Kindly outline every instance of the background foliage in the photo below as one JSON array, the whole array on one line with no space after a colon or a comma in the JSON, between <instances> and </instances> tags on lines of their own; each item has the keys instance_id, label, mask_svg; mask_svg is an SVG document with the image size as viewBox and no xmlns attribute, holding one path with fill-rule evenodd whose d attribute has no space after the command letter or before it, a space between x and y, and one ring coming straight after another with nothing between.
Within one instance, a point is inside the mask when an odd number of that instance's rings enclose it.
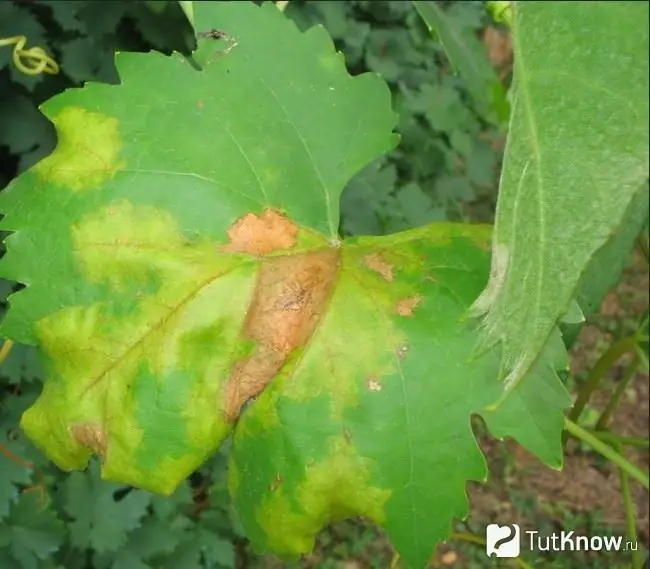
<instances>
[{"instance_id":1,"label":"background foliage","mask_svg":"<svg viewBox=\"0 0 650 569\"><path fill-rule=\"evenodd\" d=\"M15 43L0 48L0 188L4 187L15 175L26 170L54 149L57 135L53 127L38 110L38 104L68 88L82 86L87 80L115 84L120 82L113 59L116 50L145 52L155 49L167 54L177 51L189 55L196 46L193 30L177 1L137 2L47 1L31 2L4 2L0 4L0 38L23 36L27 39L24 50L41 49L60 64L60 72L55 74L41 73L30 75L20 72L12 62ZM20 59L33 67L38 66L38 61L23 55Z\"/></svg>"}]
</instances>

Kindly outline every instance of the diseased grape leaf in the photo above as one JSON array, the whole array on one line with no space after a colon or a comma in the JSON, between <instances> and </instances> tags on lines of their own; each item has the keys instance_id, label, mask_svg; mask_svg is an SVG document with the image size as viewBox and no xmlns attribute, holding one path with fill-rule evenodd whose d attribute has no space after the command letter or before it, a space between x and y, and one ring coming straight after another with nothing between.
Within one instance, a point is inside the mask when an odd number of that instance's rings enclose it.
<instances>
[{"instance_id":1,"label":"diseased grape leaf","mask_svg":"<svg viewBox=\"0 0 650 569\"><path fill-rule=\"evenodd\" d=\"M473 324L461 318L486 282L490 263L486 250L490 232L484 228L449 224L438 224L389 237L352 239L342 248L338 281L327 311L308 347L286 366L241 418L237 426L229 471L231 491L248 537L263 546L289 555L310 551L316 532L328 521L359 514L384 526L408 567L422 567L433 552L432 544L449 536L450 517L462 518L467 515L466 480L484 480L487 474L485 462L472 433L469 420L472 413L481 413L496 436L513 436L547 463L559 468L563 455L558 437L563 425L562 409L571 403L554 370L566 368L566 354L557 331L539 364L509 401L496 412L483 411L500 393L498 353L491 352L474 361L470 358L477 335Z\"/></svg>"},{"instance_id":2,"label":"diseased grape leaf","mask_svg":"<svg viewBox=\"0 0 650 569\"><path fill-rule=\"evenodd\" d=\"M449 532L452 518L467 514L466 481L486 479L486 465L470 427L471 414L481 414L496 437L513 436L549 465L560 467L563 409L571 402L554 372L566 367L566 354L555 333L532 373L508 403L493 413L484 409L501 391L498 350L472 358L477 326L463 315L488 280L490 228L443 223L386 237L339 239L339 200L349 179L397 143L388 89L376 74L350 77L323 28L301 34L273 5L209 2L197 4L196 28L226 32L231 42L203 39L197 59L205 68L199 73L180 57L122 54L117 59L122 86L89 85L82 91L69 91L43 106L59 132L58 150L18 179L0 198L3 230L11 231L0 273L27 286L9 298L10 308L0 330L7 337L40 347L48 378L39 400L22 416L21 427L62 470L83 469L93 453L100 457L102 477L169 495L235 431L229 486L244 528L255 545L290 555L308 550L321 525L344 516L361 514L384 525L408 567L422 567ZM150 551L132 549L127 531L137 529L151 497L136 490L116 504L115 485L100 486L90 476L73 472L66 484L66 509L73 518L72 537L76 547L92 547L102 556L122 548L125 564L148 564ZM201 559L230 564L231 554L215 542L208 548L204 531L179 543L170 566L197 566ZM107 528L111 516L121 516L119 523Z\"/></svg>"},{"instance_id":3,"label":"diseased grape leaf","mask_svg":"<svg viewBox=\"0 0 650 569\"><path fill-rule=\"evenodd\" d=\"M559 318L566 312L590 259L617 232L630 203L649 174L649 6L648 2L617 2L590 4L579 2L512 2L512 27L514 54L513 104L496 214L491 277L486 289L473 306L473 315L482 316L485 329L480 348L502 341L505 396L522 378L538 356Z\"/></svg>"}]
</instances>

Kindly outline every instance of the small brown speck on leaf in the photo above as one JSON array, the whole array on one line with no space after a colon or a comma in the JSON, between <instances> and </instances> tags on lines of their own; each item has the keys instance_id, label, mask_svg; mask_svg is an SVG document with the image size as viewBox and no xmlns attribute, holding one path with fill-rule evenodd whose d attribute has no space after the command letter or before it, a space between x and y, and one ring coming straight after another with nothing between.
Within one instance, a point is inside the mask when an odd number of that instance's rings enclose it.
<instances>
[{"instance_id":1,"label":"small brown speck on leaf","mask_svg":"<svg viewBox=\"0 0 650 569\"><path fill-rule=\"evenodd\" d=\"M375 378L369 378L366 383L369 390L377 392L382 390L382 386L380 382Z\"/></svg>"},{"instance_id":2,"label":"small brown speck on leaf","mask_svg":"<svg viewBox=\"0 0 650 569\"><path fill-rule=\"evenodd\" d=\"M419 295L414 295L414 296L407 298L398 301L396 309L398 314L405 317L412 316L414 310L423 298Z\"/></svg>"},{"instance_id":3,"label":"small brown speck on leaf","mask_svg":"<svg viewBox=\"0 0 650 569\"><path fill-rule=\"evenodd\" d=\"M376 272L389 283L393 280L393 267L385 261L383 257L378 253L374 253L365 255L363 259L367 267Z\"/></svg>"},{"instance_id":4,"label":"small brown speck on leaf","mask_svg":"<svg viewBox=\"0 0 650 569\"><path fill-rule=\"evenodd\" d=\"M70 426L69 430L72 436L80 443L100 456L101 460L105 460L107 448L107 437L105 431L100 425L92 423L84 423Z\"/></svg>"},{"instance_id":5,"label":"small brown speck on leaf","mask_svg":"<svg viewBox=\"0 0 650 569\"><path fill-rule=\"evenodd\" d=\"M267 208L260 216L249 213L237 220L227 232L231 242L222 247L223 251L235 253L246 253L258 256L267 254L277 250L288 249L295 245L298 232L298 227L290 220L276 211Z\"/></svg>"},{"instance_id":6,"label":"small brown speck on leaf","mask_svg":"<svg viewBox=\"0 0 650 569\"><path fill-rule=\"evenodd\" d=\"M253 354L237 362L224 386L224 413L227 420L233 421L237 418L244 403L261 392L275 376L293 350L305 345L315 330L325 310L338 273L340 252L336 249L326 249L310 253L274 257L266 260L262 263L253 297L247 313L242 335L247 339L255 341L257 345Z\"/></svg>"},{"instance_id":7,"label":"small brown speck on leaf","mask_svg":"<svg viewBox=\"0 0 650 569\"><path fill-rule=\"evenodd\" d=\"M345 441L349 444L353 443L352 442L352 436L351 432L347 429L343 429L343 434Z\"/></svg>"},{"instance_id":8,"label":"small brown speck on leaf","mask_svg":"<svg viewBox=\"0 0 650 569\"><path fill-rule=\"evenodd\" d=\"M279 472L275 477L271 484L269 488L271 492L275 492L283 482L283 478L281 474Z\"/></svg>"}]
</instances>

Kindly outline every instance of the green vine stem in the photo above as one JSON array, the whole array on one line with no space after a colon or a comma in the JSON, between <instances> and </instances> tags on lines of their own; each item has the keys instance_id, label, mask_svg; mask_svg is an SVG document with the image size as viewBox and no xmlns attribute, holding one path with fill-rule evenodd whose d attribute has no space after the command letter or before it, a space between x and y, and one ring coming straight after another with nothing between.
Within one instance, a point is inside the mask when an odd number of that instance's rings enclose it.
<instances>
[{"instance_id":1,"label":"green vine stem","mask_svg":"<svg viewBox=\"0 0 650 569\"><path fill-rule=\"evenodd\" d=\"M13 346L13 341L8 339L6 340L5 340L1 348L0 349L0 365L4 361L9 354Z\"/></svg>"},{"instance_id":2,"label":"green vine stem","mask_svg":"<svg viewBox=\"0 0 650 569\"><path fill-rule=\"evenodd\" d=\"M0 37L0 47L4 47L13 46L12 51L13 63L18 71L28 76L36 76L44 73L52 75L58 74L60 70L59 64L40 47L36 47L26 48L27 42L26 36L19 35L10 37Z\"/></svg>"},{"instance_id":3,"label":"green vine stem","mask_svg":"<svg viewBox=\"0 0 650 569\"><path fill-rule=\"evenodd\" d=\"M603 456L611 461L643 485L645 489L650 489L650 480L648 474L643 472L613 448L605 443L595 435L586 430L567 418L564 425L567 432L572 436L586 443Z\"/></svg>"},{"instance_id":4,"label":"green vine stem","mask_svg":"<svg viewBox=\"0 0 650 569\"><path fill-rule=\"evenodd\" d=\"M648 361L648 357L644 350L639 346L637 346L636 351L637 357L638 357L644 372L646 374L650 373L650 362Z\"/></svg>"},{"instance_id":5,"label":"green vine stem","mask_svg":"<svg viewBox=\"0 0 650 569\"><path fill-rule=\"evenodd\" d=\"M611 345L607 351L599 358L579 392L578 396L569 414L568 419L573 422L577 423L583 410L593 393L597 388L601 379L612 365L624 354L635 349L639 338L636 334L620 340ZM565 435L564 443L567 437Z\"/></svg>"},{"instance_id":6,"label":"green vine stem","mask_svg":"<svg viewBox=\"0 0 650 569\"><path fill-rule=\"evenodd\" d=\"M640 364L640 360L638 355L636 352L633 360L627 368L622 378L618 383L606 406L596 423L594 430L601 431L606 429L610 421L612 416L619 404L622 396L625 392L636 375L637 370Z\"/></svg>"},{"instance_id":7,"label":"green vine stem","mask_svg":"<svg viewBox=\"0 0 650 569\"><path fill-rule=\"evenodd\" d=\"M635 506L633 502L632 497L629 478L629 474L623 469L619 468L620 483L626 522L626 533L630 541L634 543L638 543L638 538L636 524L636 517ZM642 569L642 559L640 551L637 546L636 550L632 550L632 562L631 569ZM621 448L617 446L616 450L621 452Z\"/></svg>"},{"instance_id":8,"label":"green vine stem","mask_svg":"<svg viewBox=\"0 0 650 569\"><path fill-rule=\"evenodd\" d=\"M626 437L607 431L598 431L594 429L588 429L592 434L601 440L613 446L619 445L626 446L631 446L637 448L646 449L650 448L650 439L642 437Z\"/></svg>"},{"instance_id":9,"label":"green vine stem","mask_svg":"<svg viewBox=\"0 0 650 569\"><path fill-rule=\"evenodd\" d=\"M648 223L647 221L644 228L640 234L637 241L638 247L644 257L646 264L650 264L649 250L650 248L650 239L648 227Z\"/></svg>"}]
</instances>

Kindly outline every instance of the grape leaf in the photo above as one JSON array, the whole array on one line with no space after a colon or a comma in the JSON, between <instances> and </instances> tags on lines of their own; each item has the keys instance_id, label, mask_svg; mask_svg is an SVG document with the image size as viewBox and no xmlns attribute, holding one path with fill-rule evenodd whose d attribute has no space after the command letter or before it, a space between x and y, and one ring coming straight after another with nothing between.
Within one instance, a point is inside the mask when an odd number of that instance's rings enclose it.
<instances>
[{"instance_id":1,"label":"grape leaf","mask_svg":"<svg viewBox=\"0 0 650 569\"><path fill-rule=\"evenodd\" d=\"M555 333L531 374L507 405L490 413L484 408L500 393L498 349L471 359L478 329L462 316L488 280L490 228L441 224L386 237L338 238L339 200L348 180L397 143L388 90L376 74L350 77L325 30L316 27L303 34L272 5L210 2L196 4L196 29L218 29L231 39L225 42L205 37L196 58L205 68L197 73L184 59L121 53L117 60L122 86L91 85L60 95L42 107L60 133L57 151L15 181L0 197L3 230L11 231L0 273L27 286L9 298L10 308L0 333L40 348L48 377L41 397L22 417L21 426L62 470L84 469L93 453L100 456L102 477L169 495L235 429L229 486L246 531L256 545L292 555L308 550L321 525L344 515L364 515L384 525L408 566L422 567L450 529L451 518L467 515L466 480L486 478L486 465L470 428L470 414L481 413L495 436L513 436L552 467L561 466L563 409L571 402L554 372L566 367L566 354ZM95 479L74 472L66 483L74 544L106 552L124 546L149 502L142 493L128 493L118 514L112 486L100 487ZM173 555L176 566L197 566L200 558L229 565L231 554L214 544L208 549L202 539L183 540ZM129 551L128 563L148 563L143 552Z\"/></svg>"},{"instance_id":2,"label":"grape leaf","mask_svg":"<svg viewBox=\"0 0 650 569\"><path fill-rule=\"evenodd\" d=\"M6 358L2 363L0 370L1 374L8 378L8 384L14 384L31 382L43 378L43 371L41 368L38 351L33 347L20 344L15 344Z\"/></svg>"},{"instance_id":3,"label":"grape leaf","mask_svg":"<svg viewBox=\"0 0 650 569\"><path fill-rule=\"evenodd\" d=\"M128 542L118 549L94 554L93 559L94 569L102 567L119 569L123 567L143 568L156 567L151 561L157 557L164 557L172 553L179 545L190 523L187 518L179 517L171 521L152 516L147 518L142 525L136 528L128 534Z\"/></svg>"},{"instance_id":4,"label":"grape leaf","mask_svg":"<svg viewBox=\"0 0 650 569\"><path fill-rule=\"evenodd\" d=\"M465 481L486 479L486 464L471 431L469 416L480 412L495 435L515 437L544 461L559 468L563 453L557 435L562 431L562 409L571 403L554 370L567 368L565 351L557 330L540 363L508 402L494 413L483 410L500 393L498 353L491 352L476 360L469 359L477 336L474 326L461 318L488 278L489 255L476 243L488 244L489 231L469 226L439 224L388 237L350 239L343 251L337 289L310 346L272 382L241 418L235 433L230 473L230 488L247 535L257 545L290 555L310 551L317 530L329 521L359 514L385 527L391 541L409 567L422 567L433 553L432 544L449 536L450 517L466 517Z\"/></svg>"},{"instance_id":5,"label":"grape leaf","mask_svg":"<svg viewBox=\"0 0 650 569\"><path fill-rule=\"evenodd\" d=\"M619 2L592 4L577 2L513 2L512 23L515 65L512 114L498 201L494 238L491 278L485 290L473 306L474 315L483 315L485 330L480 347L502 341L506 396L533 364L559 317L567 310L589 260L617 230L634 195L648 177L649 136L648 129L649 111L648 2Z\"/></svg>"},{"instance_id":6,"label":"grape leaf","mask_svg":"<svg viewBox=\"0 0 650 569\"><path fill-rule=\"evenodd\" d=\"M32 471L31 464L24 460L14 452L6 435L0 424L0 520L6 517L9 513L11 505L17 501L19 494L17 484L29 485L32 478Z\"/></svg>"},{"instance_id":7,"label":"grape leaf","mask_svg":"<svg viewBox=\"0 0 650 569\"><path fill-rule=\"evenodd\" d=\"M105 483L100 480L98 470L94 463L86 473L73 472L65 482L65 509L75 520L69 524L71 542L80 549L91 548L99 553L119 550L127 541L127 532L139 526L151 499L148 493L141 491L132 491L118 501L115 494L118 490L122 490L123 486Z\"/></svg>"},{"instance_id":8,"label":"grape leaf","mask_svg":"<svg viewBox=\"0 0 650 569\"><path fill-rule=\"evenodd\" d=\"M39 504L37 494L33 493L28 494L23 493L18 501L12 507L8 518L0 522L0 547L7 545L11 555L22 569L38 569L40 565L39 560L48 560L55 551L62 545L65 533L63 524L56 516L53 510L43 507Z\"/></svg>"},{"instance_id":9,"label":"grape leaf","mask_svg":"<svg viewBox=\"0 0 650 569\"><path fill-rule=\"evenodd\" d=\"M649 188L647 182L637 193L629 205L619 228L597 252L591 259L580 280L576 300L585 319L589 319L599 308L609 289L618 283L630 257L630 253L633 248L637 238L648 219L648 211L650 202L648 192ZM574 324L562 324L562 331L565 344L569 348L573 345L582 327L582 323Z\"/></svg>"},{"instance_id":10,"label":"grape leaf","mask_svg":"<svg viewBox=\"0 0 650 569\"><path fill-rule=\"evenodd\" d=\"M32 461L35 453L42 463L43 455L34 448L25 438L18 435L16 426L23 411L34 402L35 398L26 388L24 393L18 396L13 395L4 397L0 402L0 520L8 516L11 508L18 501L20 486L27 488L32 484L35 465ZM0 369L4 370L6 361Z\"/></svg>"},{"instance_id":11,"label":"grape leaf","mask_svg":"<svg viewBox=\"0 0 650 569\"><path fill-rule=\"evenodd\" d=\"M213 378L216 369L226 370L250 352L252 342L239 340L242 318L256 286L261 311L273 286L308 286L321 271L331 284L335 276L337 247L301 257L280 256L265 266L262 286L255 285L260 255L290 245L298 252L338 244L339 195L351 176L396 142L388 89L375 74L352 79L323 29L316 28L303 35L273 7L214 5L216 25L236 28L238 45L224 55L211 39L204 40L204 52L215 59L199 74L183 60L154 55L120 54L121 87L91 85L53 99L44 108L57 126L60 140L57 150L2 194L3 228L21 230L9 237L0 272L30 286L9 298L11 308L2 323L2 334L23 342L42 346L51 379L38 403L23 416L22 426L63 469L84 467L93 449L104 456L103 472L106 477L168 493L208 457L227 433L240 405L261 385L250 385L238 396L238 377L229 382L229 413L215 413L225 377ZM157 105L168 121L155 122L150 112L133 112L152 105L152 96L165 98ZM43 265L33 260L48 257L47 280L37 279ZM292 341L298 342L315 322L306 320ZM263 318L247 334L259 335L270 322ZM321 283L311 293L324 298L329 288ZM182 151L176 151L176 129L182 130ZM301 299L286 298L288 310ZM105 453L108 438L112 439L110 456ZM294 282L290 273L301 270ZM144 135L151 142L137 143Z\"/></svg>"}]
</instances>

